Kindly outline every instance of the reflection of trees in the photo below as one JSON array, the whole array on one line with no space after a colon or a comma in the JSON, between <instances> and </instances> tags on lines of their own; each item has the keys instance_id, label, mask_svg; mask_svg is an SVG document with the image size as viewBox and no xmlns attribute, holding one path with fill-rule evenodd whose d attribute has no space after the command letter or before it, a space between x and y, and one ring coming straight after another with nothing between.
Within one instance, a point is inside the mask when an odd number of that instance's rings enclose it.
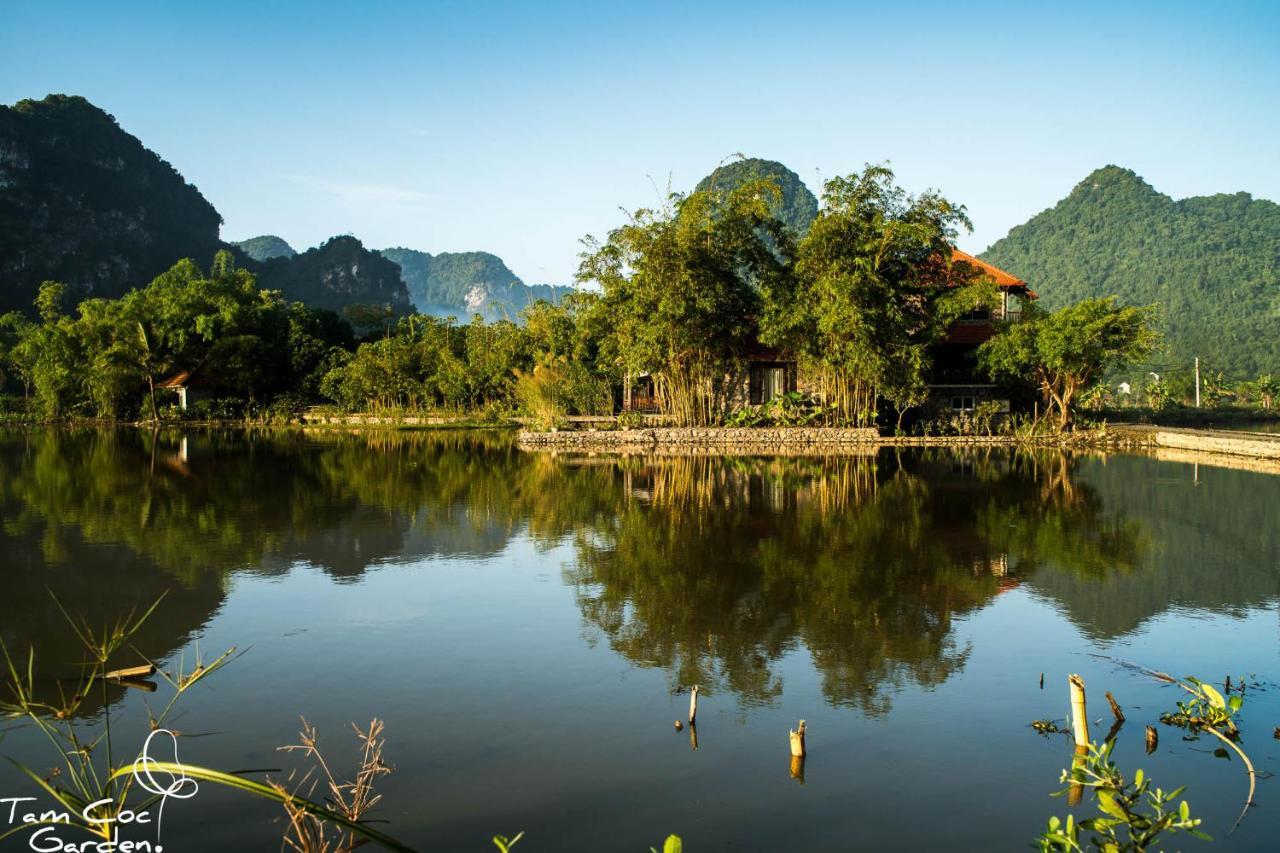
<instances>
[{"instance_id":1,"label":"reflection of trees","mask_svg":"<svg viewBox=\"0 0 1280 853\"><path fill-rule=\"evenodd\" d=\"M466 437L407 434L393 440L378 436L326 435L314 438L292 432L258 435L207 433L185 437L129 431L40 432L8 437L0 446L0 494L8 536L26 543L39 542L45 563L64 563L67 541L122 545L138 557L189 583L202 573L270 567L304 559L340 577L358 574L375 561L400 554L410 529L460 528L490 542L494 520L502 522L496 546L506 543L512 524L504 495L518 458L505 437L476 433ZM455 533L453 540L470 553L467 536Z\"/></svg>"},{"instance_id":2,"label":"reflection of trees","mask_svg":"<svg viewBox=\"0 0 1280 853\"><path fill-rule=\"evenodd\" d=\"M620 462L613 477L624 485L617 512L603 514L578 535L579 562L569 573L586 620L606 636L613 648L636 662L668 668L675 683L723 685L750 702L769 702L783 689L774 666L787 651L805 646L822 675L827 701L857 706L870 713L886 713L892 689L908 684L938 685L964 665L968 650L956 649L951 636L954 617L982 606L1043 560L1068 558L1091 568L1093 556L1111 566L1130 564L1142 542L1133 526L1103 515L1094 495L1072 484L1069 460L998 452L970 454L883 454L877 459L730 461L696 458Z\"/></svg>"},{"instance_id":3,"label":"reflection of trees","mask_svg":"<svg viewBox=\"0 0 1280 853\"><path fill-rule=\"evenodd\" d=\"M1275 534L1277 509L1280 504L1280 477L1216 467L1164 463L1148 458L1123 455L1106 459L1086 458L1075 468L1075 476L1099 507L1122 508L1126 525L1141 531L1140 546L1121 563L1129 571L1113 572L1104 555L1082 561L1069 553L1046 559L1031 581L1037 592L1058 603L1066 616L1090 637L1113 638L1137 630L1147 619L1178 606L1235 615L1275 599L1280 588L1275 567L1280 566L1280 539ZM1085 529L1076 536L1082 550L1103 534Z\"/></svg>"},{"instance_id":4,"label":"reflection of trees","mask_svg":"<svg viewBox=\"0 0 1280 853\"><path fill-rule=\"evenodd\" d=\"M881 714L895 686L939 684L965 664L966 651L953 643L953 621L1033 573L1069 572L1087 585L1141 563L1151 546L1141 527L1075 477L1076 462L1060 454L906 451L857 458L559 457L518 452L505 432L285 433L169 433L42 431L0 434L0 545L12 595L0 601L0 632L20 646L47 633L46 584L106 622L170 589L146 650L159 656L181 645L221 604L224 575L234 571L276 572L303 561L340 578L356 579L373 563L435 555L494 556L517 534L544 548L571 542L579 558L566 573L587 623L628 659L667 670L673 682L731 689L748 702L770 702L782 689L778 661L789 652L808 651L821 673L826 699Z\"/></svg>"},{"instance_id":5,"label":"reflection of trees","mask_svg":"<svg viewBox=\"0 0 1280 853\"><path fill-rule=\"evenodd\" d=\"M372 562L401 555L411 539L420 554L452 548L459 553L494 553L506 544L514 522L504 497L518 458L505 435L405 436L386 443L377 436L194 433L186 437L163 433L50 430L0 434L0 560L7 591L0 599L0 638L17 655L36 645L41 677L52 690L57 679L75 676L84 651L49 599L51 590L69 611L101 629L165 596L164 601L134 639L139 652L158 659L178 649L212 617L224 599L224 577L232 571L279 572L302 560L341 578L359 576Z\"/></svg>"}]
</instances>

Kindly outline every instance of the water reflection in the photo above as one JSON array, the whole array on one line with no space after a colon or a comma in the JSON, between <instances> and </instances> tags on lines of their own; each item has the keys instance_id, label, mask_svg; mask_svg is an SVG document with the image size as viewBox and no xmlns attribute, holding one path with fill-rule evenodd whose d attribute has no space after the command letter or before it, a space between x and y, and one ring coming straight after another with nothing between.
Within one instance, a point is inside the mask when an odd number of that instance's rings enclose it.
<instances>
[{"instance_id":1,"label":"water reflection","mask_svg":"<svg viewBox=\"0 0 1280 853\"><path fill-rule=\"evenodd\" d=\"M772 665L792 649L807 648L821 677L823 694L830 704L854 706L872 715L888 712L894 687L938 685L964 666L968 650L953 645L952 620L983 606L1050 560L1083 572L1130 569L1145 546L1139 528L1121 516L1106 512L1091 489L1072 483L1072 461L1063 455L985 454L883 453L879 457L819 460L720 460L697 458L621 462L617 466L627 497L616 512L579 539L579 563L568 573L585 616L618 652L637 663L664 667L676 684L723 685L749 702L769 702L783 691Z\"/></svg>"},{"instance_id":2,"label":"water reflection","mask_svg":"<svg viewBox=\"0 0 1280 853\"><path fill-rule=\"evenodd\" d=\"M132 431L29 431L0 435L0 548L9 594L0 599L0 632L11 649L38 643L49 666L63 669L79 658L67 632L56 628L48 592L104 623L166 591L169 598L138 640L142 652L159 658L182 646L222 605L228 580L237 573L278 574L302 563L350 583L381 562L419 563L437 557L492 559L517 538L544 550L568 543L574 556L562 573L592 638L638 665L663 669L673 690L693 684L731 692L748 704L771 704L784 690L778 663L791 652L811 655L827 702L880 716L889 710L896 688L939 685L965 666L968 649L954 642L954 622L1022 584L1058 602L1073 620L1095 635L1116 636L1174 605L1240 608L1276 595L1274 567L1257 565L1258 537L1279 481L1237 472L1215 472L1214 477L1240 477L1235 501L1205 503L1187 486L1163 482L1180 469L1139 458L1101 460L1058 453L897 451L847 458L565 457L520 453L507 433L147 433ZM1201 557L1212 546L1241 552L1231 578L1208 578Z\"/></svg>"}]
</instances>

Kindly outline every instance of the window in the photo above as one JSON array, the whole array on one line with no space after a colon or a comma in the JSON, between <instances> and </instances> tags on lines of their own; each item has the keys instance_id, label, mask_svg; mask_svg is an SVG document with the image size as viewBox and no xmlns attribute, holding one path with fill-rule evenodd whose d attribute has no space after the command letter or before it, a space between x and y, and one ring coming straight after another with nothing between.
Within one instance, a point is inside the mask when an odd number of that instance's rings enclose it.
<instances>
[{"instance_id":1,"label":"window","mask_svg":"<svg viewBox=\"0 0 1280 853\"><path fill-rule=\"evenodd\" d=\"M951 407L953 411L962 412L971 412L976 408L975 403L975 398L972 396L957 396L952 398Z\"/></svg>"},{"instance_id":2,"label":"window","mask_svg":"<svg viewBox=\"0 0 1280 853\"><path fill-rule=\"evenodd\" d=\"M768 402L775 397L783 395L787 390L787 369L785 364L770 362L758 362L750 364L749 377L749 404L758 405Z\"/></svg>"},{"instance_id":3,"label":"window","mask_svg":"<svg viewBox=\"0 0 1280 853\"><path fill-rule=\"evenodd\" d=\"M1023 311L1023 302L1021 296L1007 292L1004 295L1004 319L1008 321L1017 321L1021 319Z\"/></svg>"}]
</instances>

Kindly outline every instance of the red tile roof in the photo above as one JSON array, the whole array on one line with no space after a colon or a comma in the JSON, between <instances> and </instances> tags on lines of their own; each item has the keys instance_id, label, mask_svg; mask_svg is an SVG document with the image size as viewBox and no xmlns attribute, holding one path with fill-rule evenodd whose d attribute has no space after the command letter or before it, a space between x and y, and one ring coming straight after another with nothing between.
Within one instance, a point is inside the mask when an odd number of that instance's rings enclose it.
<instances>
[{"instance_id":1,"label":"red tile roof","mask_svg":"<svg viewBox=\"0 0 1280 853\"><path fill-rule=\"evenodd\" d=\"M191 371L182 371L155 384L157 388L174 388L181 387L188 384L191 376Z\"/></svg>"},{"instance_id":2,"label":"red tile roof","mask_svg":"<svg viewBox=\"0 0 1280 853\"><path fill-rule=\"evenodd\" d=\"M958 262L966 263L976 268L982 273L990 277L999 287L1009 289L1026 288L1026 282L995 266L957 249L953 249L952 259L953 263Z\"/></svg>"}]
</instances>

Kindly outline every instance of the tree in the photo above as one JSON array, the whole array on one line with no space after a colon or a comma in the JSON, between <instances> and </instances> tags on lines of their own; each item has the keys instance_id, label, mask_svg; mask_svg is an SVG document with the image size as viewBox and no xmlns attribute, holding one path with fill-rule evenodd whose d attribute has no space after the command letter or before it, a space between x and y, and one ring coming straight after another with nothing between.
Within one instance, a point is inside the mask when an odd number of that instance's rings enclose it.
<instances>
[{"instance_id":1,"label":"tree","mask_svg":"<svg viewBox=\"0 0 1280 853\"><path fill-rule=\"evenodd\" d=\"M1050 313L1032 309L1020 323L1011 323L978 349L979 363L996 379L1020 382L1031 381L1041 393L1049 413L1056 412L1060 428L1070 423L1072 404L1076 396L1108 372L1142 360L1153 353L1160 339L1155 327L1154 307L1118 306L1114 297L1086 300Z\"/></svg>"},{"instance_id":2,"label":"tree","mask_svg":"<svg viewBox=\"0 0 1280 853\"><path fill-rule=\"evenodd\" d=\"M585 322L609 329L606 349L620 371L652 374L661 406L677 423L694 426L716 422L726 414L749 346L755 341L756 321L764 295L787 277L792 240L788 231L772 214L779 192L776 182L761 180L747 182L727 192L698 191L686 197L672 193L662 210L638 210L626 225L612 231L603 245L588 237L577 280L600 283L604 295L589 310L596 315Z\"/></svg>"},{"instance_id":3,"label":"tree","mask_svg":"<svg viewBox=\"0 0 1280 853\"><path fill-rule=\"evenodd\" d=\"M931 366L930 350L953 320L981 304L994 302L995 289L966 264L952 264L952 247L959 228L970 226L964 210L933 191L913 197L893 183L893 173L884 166L868 165L862 173L826 182L823 208L798 246L793 287L767 291L762 324L762 340L794 352L804 372L816 378L817 391L840 422L866 421L874 416L879 398L886 398L902 414L926 398L926 377Z\"/></svg>"}]
</instances>

